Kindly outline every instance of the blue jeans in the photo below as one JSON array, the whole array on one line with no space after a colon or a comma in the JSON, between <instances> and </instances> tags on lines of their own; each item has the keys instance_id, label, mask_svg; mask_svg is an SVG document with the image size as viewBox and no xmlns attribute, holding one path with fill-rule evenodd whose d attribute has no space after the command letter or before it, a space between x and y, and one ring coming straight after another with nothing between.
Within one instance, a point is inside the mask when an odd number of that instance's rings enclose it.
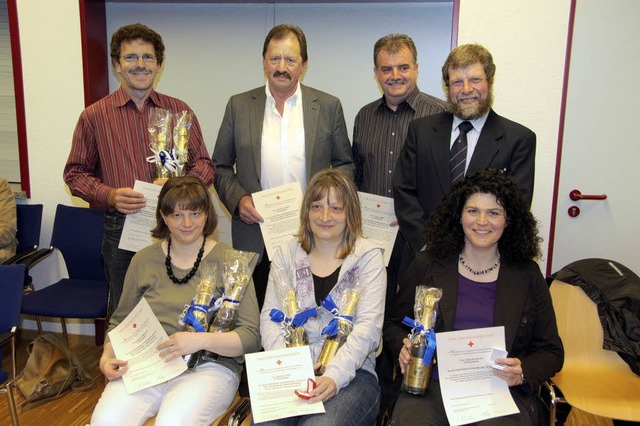
<instances>
[{"instance_id":1,"label":"blue jeans","mask_svg":"<svg viewBox=\"0 0 640 426\"><path fill-rule=\"evenodd\" d=\"M328 401L323 403L326 413L294 417L260 423L259 426L292 426L296 425L303 426L370 426L374 425L378 415L380 396L380 389L376 376L361 369L356 371L356 375L352 381L336 395Z\"/></svg>"},{"instance_id":2,"label":"blue jeans","mask_svg":"<svg viewBox=\"0 0 640 426\"><path fill-rule=\"evenodd\" d=\"M110 290L109 313L114 312L118 305L122 293L125 276L132 258L135 253L130 251L118 249L126 215L118 212L105 212L104 221L104 233L101 251L104 261L105 274Z\"/></svg>"}]
</instances>

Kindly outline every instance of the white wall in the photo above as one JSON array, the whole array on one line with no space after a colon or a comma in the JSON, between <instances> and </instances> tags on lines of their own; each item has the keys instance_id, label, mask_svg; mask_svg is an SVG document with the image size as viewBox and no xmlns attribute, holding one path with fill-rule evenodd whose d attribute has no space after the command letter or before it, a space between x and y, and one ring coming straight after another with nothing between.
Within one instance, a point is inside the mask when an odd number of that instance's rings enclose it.
<instances>
[{"instance_id":1,"label":"white wall","mask_svg":"<svg viewBox=\"0 0 640 426\"><path fill-rule=\"evenodd\" d=\"M72 133L80 113L84 107L81 45L79 36L80 28L78 2L73 0L51 2L46 0L18 1L18 12L22 58L30 177L31 181L31 203L40 203L44 205L41 245L47 245L50 241L55 208L58 203L86 205L82 200L71 197L62 180L63 169L69 152ZM84 334L93 333L93 326L84 326ZM27 321L22 326L34 329L33 322ZM72 326L69 332L78 333L77 329Z\"/></svg>"},{"instance_id":2,"label":"white wall","mask_svg":"<svg viewBox=\"0 0 640 426\"><path fill-rule=\"evenodd\" d=\"M497 67L494 85L494 108L497 113L523 124L533 130L537 136L536 169L534 194L532 211L539 221L545 256L541 265L544 272L547 263L546 254L549 236L562 90L562 81L564 73L564 58L567 40L570 0L564 0L461 0L459 25L458 44L479 43L487 47L492 54Z\"/></svg>"}]
</instances>

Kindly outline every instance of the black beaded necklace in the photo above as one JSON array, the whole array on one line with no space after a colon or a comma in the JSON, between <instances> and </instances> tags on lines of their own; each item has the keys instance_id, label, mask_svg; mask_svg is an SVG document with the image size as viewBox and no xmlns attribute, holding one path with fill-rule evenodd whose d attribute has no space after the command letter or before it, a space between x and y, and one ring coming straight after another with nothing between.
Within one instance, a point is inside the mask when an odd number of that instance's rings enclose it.
<instances>
[{"instance_id":1,"label":"black beaded necklace","mask_svg":"<svg viewBox=\"0 0 640 426\"><path fill-rule=\"evenodd\" d=\"M169 236L167 243L167 253L165 263L166 268L168 277L176 284L180 285L185 284L194 276L198 269L203 256L206 240L206 238L203 238L203 243L198 253L197 258L192 269L190 271L184 278L180 279L176 278L172 271L170 251L171 247L171 237Z\"/></svg>"},{"instance_id":2,"label":"black beaded necklace","mask_svg":"<svg viewBox=\"0 0 640 426\"><path fill-rule=\"evenodd\" d=\"M466 262L462 256L459 256L459 260L463 267L467 270L474 275L482 275L487 274L491 272L497 268L500 264L500 258L498 258L494 264L490 267L486 269L482 270L476 270L470 267Z\"/></svg>"}]
</instances>

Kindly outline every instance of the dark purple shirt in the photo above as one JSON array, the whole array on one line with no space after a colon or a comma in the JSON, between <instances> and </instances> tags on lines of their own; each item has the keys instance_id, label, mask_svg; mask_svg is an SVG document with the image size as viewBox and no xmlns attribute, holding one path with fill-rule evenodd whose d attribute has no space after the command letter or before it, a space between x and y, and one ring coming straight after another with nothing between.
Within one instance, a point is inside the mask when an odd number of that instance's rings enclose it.
<instances>
[{"instance_id":1,"label":"dark purple shirt","mask_svg":"<svg viewBox=\"0 0 640 426\"><path fill-rule=\"evenodd\" d=\"M471 280L459 274L458 292L455 321L454 319L453 330L463 330L467 329L491 327L494 325L494 307L497 285L497 281L484 283Z\"/></svg>"},{"instance_id":2,"label":"dark purple shirt","mask_svg":"<svg viewBox=\"0 0 640 426\"><path fill-rule=\"evenodd\" d=\"M484 328L493 326L494 309L497 281L484 283L471 280L459 274L458 293L455 320L454 318L453 330L461 330L477 328ZM439 382L439 371L438 373L437 363L432 373L432 379Z\"/></svg>"}]
</instances>

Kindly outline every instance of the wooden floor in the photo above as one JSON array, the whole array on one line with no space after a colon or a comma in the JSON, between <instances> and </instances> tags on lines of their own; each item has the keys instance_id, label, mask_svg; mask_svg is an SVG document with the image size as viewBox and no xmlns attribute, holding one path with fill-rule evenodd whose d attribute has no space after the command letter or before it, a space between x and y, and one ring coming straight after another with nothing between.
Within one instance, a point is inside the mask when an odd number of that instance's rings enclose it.
<instances>
[{"instance_id":1,"label":"wooden floor","mask_svg":"<svg viewBox=\"0 0 640 426\"><path fill-rule=\"evenodd\" d=\"M99 370L98 362L102 351L101 348L92 344L93 338L87 339L83 337L79 339L70 336L71 343L70 348L76 355L87 372L95 380L95 387L89 391L76 393L70 390L60 398L23 413L18 407L19 422L21 426L38 426L42 425L53 426L83 426L89 424L92 411L104 388L104 377ZM20 336L17 348L17 367L19 372L23 368L28 357L27 352L27 344L34 338L35 334L28 336ZM6 395L0 393L0 425L11 425ZM8 346L3 351L3 358L2 363L4 371L10 371L10 360L8 356ZM16 390L16 402L18 406L24 399Z\"/></svg>"},{"instance_id":2,"label":"wooden floor","mask_svg":"<svg viewBox=\"0 0 640 426\"><path fill-rule=\"evenodd\" d=\"M104 387L104 378L100 372L98 364L102 348L92 345L93 338L70 336L72 351L76 354L88 373L94 378L96 385L92 390L80 393L68 391L63 397L26 412L21 412L18 408L20 426L81 426L88 425L92 411L100 396ZM612 426L612 420L594 416L573 408L565 425L570 426ZM27 345L36 335L21 335L18 344L17 367L19 372L24 366L27 359ZM11 425L6 395L0 393L0 426ZM5 355L2 361L4 371L10 371L10 359ZM18 406L24 400L20 395L16 396ZM4 348L4 354L8 353L8 348Z\"/></svg>"}]
</instances>

